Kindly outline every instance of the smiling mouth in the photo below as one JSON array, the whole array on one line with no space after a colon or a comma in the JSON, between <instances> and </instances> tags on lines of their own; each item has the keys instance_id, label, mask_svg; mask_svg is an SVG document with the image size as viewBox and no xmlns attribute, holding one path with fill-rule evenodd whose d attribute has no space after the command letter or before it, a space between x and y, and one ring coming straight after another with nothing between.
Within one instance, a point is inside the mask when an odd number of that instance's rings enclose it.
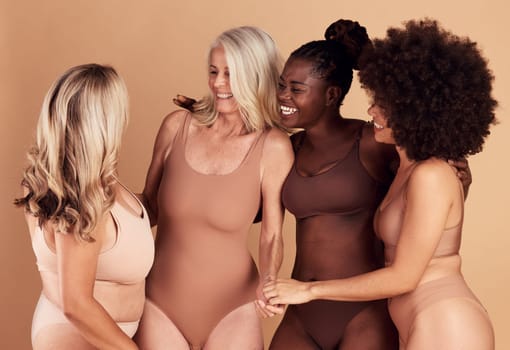
<instances>
[{"instance_id":1,"label":"smiling mouth","mask_svg":"<svg viewBox=\"0 0 510 350\"><path fill-rule=\"evenodd\" d=\"M220 99L228 99L233 97L233 94L229 93L220 93L216 94L216 97Z\"/></svg>"},{"instance_id":2,"label":"smiling mouth","mask_svg":"<svg viewBox=\"0 0 510 350\"><path fill-rule=\"evenodd\" d=\"M379 130L384 128L384 126L379 124L374 121L373 120L373 124L375 129L379 129Z\"/></svg>"},{"instance_id":3,"label":"smiling mouth","mask_svg":"<svg viewBox=\"0 0 510 350\"><path fill-rule=\"evenodd\" d=\"M297 112L299 110L296 108L290 107L282 105L281 104L280 109L282 114L286 116L287 116L291 115Z\"/></svg>"}]
</instances>

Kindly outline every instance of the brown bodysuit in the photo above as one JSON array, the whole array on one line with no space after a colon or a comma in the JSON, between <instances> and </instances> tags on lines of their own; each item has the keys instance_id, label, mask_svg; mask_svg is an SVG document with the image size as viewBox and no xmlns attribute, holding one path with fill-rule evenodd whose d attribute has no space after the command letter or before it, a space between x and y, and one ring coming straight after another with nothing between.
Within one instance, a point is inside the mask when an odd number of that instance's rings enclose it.
<instances>
[{"instance_id":1,"label":"brown bodysuit","mask_svg":"<svg viewBox=\"0 0 510 350\"><path fill-rule=\"evenodd\" d=\"M267 131L258 136L237 169L225 175L207 175L192 169L185 158L186 141L191 117L188 113L175 137L171 152L166 159L158 194L159 211L155 263L147 281L147 303L136 340L142 349L159 349L176 348L174 344L164 343L168 341L167 331L180 332L192 349L199 349L203 347L215 326L231 312L255 301L258 282L257 268L247 248L247 234L259 207L261 195L260 163L263 145Z\"/></svg>"},{"instance_id":2,"label":"brown bodysuit","mask_svg":"<svg viewBox=\"0 0 510 350\"><path fill-rule=\"evenodd\" d=\"M390 314L398 330L401 350L410 349L465 349L490 350L494 348L494 340L492 326L487 313L466 283L461 273L461 259L459 255L463 218L463 212L457 225L445 228L435 251L416 289L411 292L391 298L388 302ZM394 259L406 208L406 198L407 180L402 187L384 207L380 207L375 216L374 225L378 236L384 241L386 265L391 265ZM462 187L459 182L459 197L462 197ZM463 202L465 198L459 198Z\"/></svg>"},{"instance_id":3,"label":"brown bodysuit","mask_svg":"<svg viewBox=\"0 0 510 350\"><path fill-rule=\"evenodd\" d=\"M300 144L304 138L304 132L294 135L292 140L295 147L296 159L284 185L282 195L285 207L296 216L296 257L292 278L302 281L309 281L335 279L353 276L382 267L382 247L375 237L373 230L373 215L387 188L369 175L359 159L360 139L365 123L360 124L359 133L349 152L331 167L315 175L303 177L297 168ZM398 349L396 333L383 302L344 302L317 300L305 304L290 306L271 343L271 349L331 349L344 348L354 338L358 349ZM378 344L374 347L370 347L374 343Z\"/></svg>"}]
</instances>

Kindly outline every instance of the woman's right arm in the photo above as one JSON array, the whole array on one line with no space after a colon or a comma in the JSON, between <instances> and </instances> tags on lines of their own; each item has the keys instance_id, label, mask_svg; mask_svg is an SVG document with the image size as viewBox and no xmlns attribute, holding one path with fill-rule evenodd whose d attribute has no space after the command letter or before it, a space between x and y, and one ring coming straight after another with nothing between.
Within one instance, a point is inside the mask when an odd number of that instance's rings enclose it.
<instances>
[{"instance_id":1,"label":"woman's right arm","mask_svg":"<svg viewBox=\"0 0 510 350\"><path fill-rule=\"evenodd\" d=\"M100 349L117 350L133 350L138 348L132 339L122 331L109 314L95 298L93 293L96 277L97 264L103 240L108 229L114 226L113 220L108 213L97 225L95 230L90 235L96 240L92 242L79 241L73 234L54 233L58 270L60 302L65 316L78 330L83 337L91 344Z\"/></svg>"},{"instance_id":2,"label":"woman's right arm","mask_svg":"<svg viewBox=\"0 0 510 350\"><path fill-rule=\"evenodd\" d=\"M141 197L149 215L151 226L157 224L158 214L157 196L163 172L166 159L171 150L175 136L181 124L184 120L184 116L189 112L179 110L171 113L164 118L157 135L154 145L152 159L147 174L144 188Z\"/></svg>"}]
</instances>

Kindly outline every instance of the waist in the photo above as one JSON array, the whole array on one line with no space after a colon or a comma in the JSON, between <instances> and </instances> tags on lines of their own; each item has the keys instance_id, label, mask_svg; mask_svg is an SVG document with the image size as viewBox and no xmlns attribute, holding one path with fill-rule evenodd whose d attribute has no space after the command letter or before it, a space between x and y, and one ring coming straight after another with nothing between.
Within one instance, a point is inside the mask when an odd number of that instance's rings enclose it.
<instances>
[{"instance_id":1,"label":"waist","mask_svg":"<svg viewBox=\"0 0 510 350\"><path fill-rule=\"evenodd\" d=\"M226 278L231 279L233 283L238 280L243 279L257 271L256 266L246 244L221 244L218 242L195 240L193 244L184 244L165 239L158 239L156 253L153 267L147 279L149 285L152 284L164 285L168 284L168 288L175 288L175 280L187 279L185 280L193 279L193 283L217 283L218 278Z\"/></svg>"},{"instance_id":2,"label":"waist","mask_svg":"<svg viewBox=\"0 0 510 350\"><path fill-rule=\"evenodd\" d=\"M359 244L351 249L349 246L342 246L338 247L333 244L327 246L326 244L320 245L307 243L301 245L296 251L296 258L292 274L293 278L303 281L325 280L345 278L372 271L383 266L382 258L382 250L378 255L373 246L369 247L363 244Z\"/></svg>"},{"instance_id":3,"label":"waist","mask_svg":"<svg viewBox=\"0 0 510 350\"><path fill-rule=\"evenodd\" d=\"M147 297L170 316L172 310L187 308L186 312L203 312L209 307L234 301L240 305L255 298L259 277L257 268L251 256L236 261L229 258L211 260L207 259L189 260L168 254L167 259L157 259L153 269L147 278ZM193 301L193 309L189 309L189 302Z\"/></svg>"},{"instance_id":4,"label":"waist","mask_svg":"<svg viewBox=\"0 0 510 350\"><path fill-rule=\"evenodd\" d=\"M449 277L462 276L461 269L461 259L460 255L456 254L455 255L433 258L431 259L420 280L418 286L425 284L429 282Z\"/></svg>"},{"instance_id":5,"label":"waist","mask_svg":"<svg viewBox=\"0 0 510 350\"><path fill-rule=\"evenodd\" d=\"M93 296L95 300L105 308L114 321L119 322L131 322L139 320L143 311L145 299L145 281L131 284L122 284L106 281L96 280L94 285ZM43 293L46 298L61 309L62 307L57 275L50 272L41 272L41 277L43 289Z\"/></svg>"}]
</instances>

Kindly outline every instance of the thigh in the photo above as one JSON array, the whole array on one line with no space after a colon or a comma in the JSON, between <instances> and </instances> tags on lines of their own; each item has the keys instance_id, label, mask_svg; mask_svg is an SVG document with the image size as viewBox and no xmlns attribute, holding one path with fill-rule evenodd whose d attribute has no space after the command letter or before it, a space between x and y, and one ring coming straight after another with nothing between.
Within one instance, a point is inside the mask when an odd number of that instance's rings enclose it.
<instances>
[{"instance_id":1,"label":"thigh","mask_svg":"<svg viewBox=\"0 0 510 350\"><path fill-rule=\"evenodd\" d=\"M487 314L483 308L476 300L469 298L449 298L435 303L420 311L417 315L410 331L406 349L411 350L433 349L442 350L452 349L475 350L494 350L494 335L492 326Z\"/></svg>"},{"instance_id":2,"label":"thigh","mask_svg":"<svg viewBox=\"0 0 510 350\"><path fill-rule=\"evenodd\" d=\"M147 299L145 305L143 314L137 331L133 339L137 344L141 350L165 350L169 349L182 350L189 350L189 346L187 341L179 330L169 318L153 303Z\"/></svg>"},{"instance_id":3,"label":"thigh","mask_svg":"<svg viewBox=\"0 0 510 350\"><path fill-rule=\"evenodd\" d=\"M255 306L252 301L235 309L225 316L215 327L210 334L204 347L204 350L236 350L240 349L247 350L262 350L263 346L262 325L259 317L256 312Z\"/></svg>"},{"instance_id":4,"label":"thigh","mask_svg":"<svg viewBox=\"0 0 510 350\"><path fill-rule=\"evenodd\" d=\"M71 349L76 350L95 350L96 348L86 341L75 327L70 324L60 323L62 324L55 324L46 326L39 331L32 341L33 350L67 350Z\"/></svg>"},{"instance_id":5,"label":"thigh","mask_svg":"<svg viewBox=\"0 0 510 350\"><path fill-rule=\"evenodd\" d=\"M399 350L399 345L398 334L388 312L386 300L373 303L362 310L349 322L345 329L342 341L338 348L340 350Z\"/></svg>"},{"instance_id":6,"label":"thigh","mask_svg":"<svg viewBox=\"0 0 510 350\"><path fill-rule=\"evenodd\" d=\"M305 331L297 315L294 313L293 306L289 306L287 309L285 314L272 339L269 348L271 350L286 350L290 349L301 350L319 350L320 348Z\"/></svg>"}]
</instances>

